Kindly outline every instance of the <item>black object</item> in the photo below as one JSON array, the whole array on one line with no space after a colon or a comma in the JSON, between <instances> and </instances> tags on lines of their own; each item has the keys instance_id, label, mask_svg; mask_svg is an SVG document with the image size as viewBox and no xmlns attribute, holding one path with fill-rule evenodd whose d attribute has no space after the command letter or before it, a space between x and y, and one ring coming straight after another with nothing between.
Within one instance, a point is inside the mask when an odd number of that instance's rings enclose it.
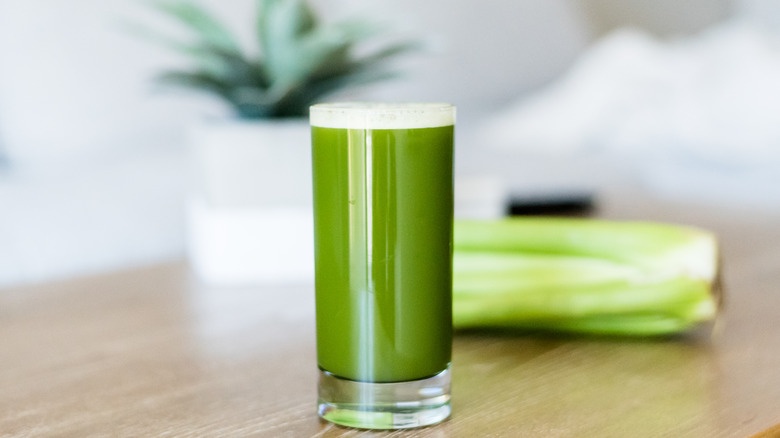
<instances>
[{"instance_id":1,"label":"black object","mask_svg":"<svg viewBox=\"0 0 780 438\"><path fill-rule=\"evenodd\" d=\"M526 196L512 196L509 201L506 211L506 216L586 216L592 213L595 207L594 195L590 193L564 192L566 193L553 193L540 195Z\"/></svg>"}]
</instances>

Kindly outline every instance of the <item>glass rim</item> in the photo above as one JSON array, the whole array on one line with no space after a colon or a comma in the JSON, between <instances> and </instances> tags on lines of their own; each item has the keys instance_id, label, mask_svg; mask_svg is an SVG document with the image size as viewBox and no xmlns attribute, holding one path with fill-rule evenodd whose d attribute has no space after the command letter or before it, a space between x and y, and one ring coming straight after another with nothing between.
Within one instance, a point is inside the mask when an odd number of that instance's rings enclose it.
<instances>
[{"instance_id":1,"label":"glass rim","mask_svg":"<svg viewBox=\"0 0 780 438\"><path fill-rule=\"evenodd\" d=\"M310 106L310 125L318 127L348 129L406 129L453 126L456 118L456 110L454 105L447 103L404 102L336 102L318 104Z\"/></svg>"}]
</instances>

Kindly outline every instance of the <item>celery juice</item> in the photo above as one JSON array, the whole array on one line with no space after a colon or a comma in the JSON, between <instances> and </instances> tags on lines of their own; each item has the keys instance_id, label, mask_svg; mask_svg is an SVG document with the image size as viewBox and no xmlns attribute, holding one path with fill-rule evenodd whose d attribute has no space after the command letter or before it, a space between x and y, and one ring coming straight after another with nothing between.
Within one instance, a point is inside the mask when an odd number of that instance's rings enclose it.
<instances>
[{"instance_id":1,"label":"celery juice","mask_svg":"<svg viewBox=\"0 0 780 438\"><path fill-rule=\"evenodd\" d=\"M454 109L451 119L412 122L410 128L399 127L399 120L381 121L336 119L312 120L316 287L317 351L319 368L337 377L354 381L380 383L409 381L431 377L447 369L451 358L452 316L451 305L452 261L453 165Z\"/></svg>"}]
</instances>

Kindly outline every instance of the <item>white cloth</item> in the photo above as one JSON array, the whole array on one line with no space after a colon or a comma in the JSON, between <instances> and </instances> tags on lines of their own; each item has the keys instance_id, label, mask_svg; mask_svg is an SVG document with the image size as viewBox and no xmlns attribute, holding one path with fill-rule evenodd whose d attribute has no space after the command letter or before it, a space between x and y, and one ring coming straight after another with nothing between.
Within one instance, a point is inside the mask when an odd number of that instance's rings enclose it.
<instances>
[{"instance_id":1,"label":"white cloth","mask_svg":"<svg viewBox=\"0 0 780 438\"><path fill-rule=\"evenodd\" d=\"M485 126L485 135L501 148L542 156L569 159L585 156L599 156L629 167L654 188L710 199L749 201L780 206L780 37L747 23L731 22L687 39L660 41L638 30L622 30L609 35L586 51L568 74L544 90L513 105Z\"/></svg>"}]
</instances>

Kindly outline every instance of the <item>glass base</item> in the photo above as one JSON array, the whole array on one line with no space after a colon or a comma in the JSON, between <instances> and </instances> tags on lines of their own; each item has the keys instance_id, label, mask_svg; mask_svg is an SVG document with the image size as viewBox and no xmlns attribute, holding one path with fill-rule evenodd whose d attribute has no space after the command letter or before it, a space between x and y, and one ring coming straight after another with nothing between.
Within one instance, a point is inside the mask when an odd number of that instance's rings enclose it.
<instances>
[{"instance_id":1,"label":"glass base","mask_svg":"<svg viewBox=\"0 0 780 438\"><path fill-rule=\"evenodd\" d=\"M450 404L450 383L451 375L449 366L444 371L430 378L404 382L388 383L372 383L352 381L337 377L326 371L321 371L318 391L319 395L318 406L319 416L328 421L344 426L368 429L395 429L419 427L438 423L449 417L451 411Z\"/></svg>"}]
</instances>

